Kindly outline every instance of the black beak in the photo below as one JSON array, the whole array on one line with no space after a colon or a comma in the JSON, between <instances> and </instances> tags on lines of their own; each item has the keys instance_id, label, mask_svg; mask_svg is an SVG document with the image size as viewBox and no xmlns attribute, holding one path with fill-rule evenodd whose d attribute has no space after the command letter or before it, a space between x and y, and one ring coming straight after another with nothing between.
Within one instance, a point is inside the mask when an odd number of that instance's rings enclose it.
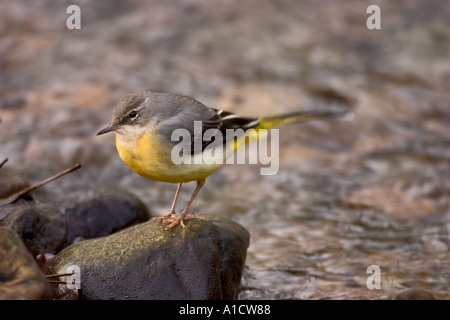
<instances>
[{"instance_id":1,"label":"black beak","mask_svg":"<svg viewBox=\"0 0 450 320\"><path fill-rule=\"evenodd\" d=\"M119 129L119 126L117 125L113 125L108 127L107 127L101 130L97 133L97 136L100 135Z\"/></svg>"}]
</instances>

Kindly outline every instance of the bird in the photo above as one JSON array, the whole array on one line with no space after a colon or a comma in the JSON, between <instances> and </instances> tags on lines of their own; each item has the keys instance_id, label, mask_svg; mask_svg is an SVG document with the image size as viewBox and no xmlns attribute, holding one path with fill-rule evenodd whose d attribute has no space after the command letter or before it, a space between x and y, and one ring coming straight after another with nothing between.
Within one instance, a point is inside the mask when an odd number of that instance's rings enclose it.
<instances>
[{"instance_id":1,"label":"bird","mask_svg":"<svg viewBox=\"0 0 450 320\"><path fill-rule=\"evenodd\" d=\"M257 140L266 134L268 130L276 126L316 119L325 119L341 117L347 111L301 111L266 117L244 117L232 112L209 107L189 96L171 93L161 93L149 91L138 91L126 95L117 104L114 109L110 125L100 130L97 135L114 132L116 136L115 144L120 157L134 172L148 179L163 182L178 184L176 192L169 213L155 219L161 222L170 223L164 228L168 230L179 224L186 229L184 221L193 218L196 214L187 214L198 193L205 183L206 178L222 166L225 161L196 161L204 155L208 148L212 146L215 139L203 140L202 135L208 131L225 136L229 135L230 129L233 133L239 129L241 134L229 139L218 140L222 144L217 148L223 148L222 160L232 154L241 146L248 142ZM181 142L173 140L173 134L177 129L190 136L188 141L183 142L182 147L186 150L185 159L190 160L179 163L173 162L174 148ZM176 213L175 209L182 185L192 181L196 181L196 187L185 207L180 214ZM202 127L200 131L194 126L200 123Z\"/></svg>"}]
</instances>

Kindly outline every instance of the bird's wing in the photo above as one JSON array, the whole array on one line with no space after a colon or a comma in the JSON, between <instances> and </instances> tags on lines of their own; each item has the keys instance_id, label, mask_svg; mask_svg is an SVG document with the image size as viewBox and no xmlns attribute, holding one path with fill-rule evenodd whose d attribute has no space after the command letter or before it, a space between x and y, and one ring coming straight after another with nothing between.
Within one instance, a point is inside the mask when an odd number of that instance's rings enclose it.
<instances>
[{"instance_id":1,"label":"bird's wing","mask_svg":"<svg viewBox=\"0 0 450 320\"><path fill-rule=\"evenodd\" d=\"M258 118L242 117L233 113L217 109L209 108L198 102L194 103L190 102L188 108L180 108L177 114L163 121L158 128L158 133L173 144L186 143L185 147L190 149L192 155L204 151L207 146L216 141L214 137L220 133L223 144L227 141L226 138L230 131L226 129L243 129L243 132L248 129L255 127L259 123ZM182 133L189 135L189 139L185 141L175 140L171 139L173 134L178 129L183 129ZM205 132L208 132L208 138L206 138Z\"/></svg>"}]
</instances>

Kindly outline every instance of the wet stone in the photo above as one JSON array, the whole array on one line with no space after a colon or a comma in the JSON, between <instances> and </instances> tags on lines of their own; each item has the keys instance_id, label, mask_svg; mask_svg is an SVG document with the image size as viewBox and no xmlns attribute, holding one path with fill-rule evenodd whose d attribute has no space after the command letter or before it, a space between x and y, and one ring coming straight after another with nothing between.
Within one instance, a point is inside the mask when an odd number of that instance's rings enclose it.
<instances>
[{"instance_id":1,"label":"wet stone","mask_svg":"<svg viewBox=\"0 0 450 320\"><path fill-rule=\"evenodd\" d=\"M420 289L408 289L404 291L403 291L395 296L393 300L435 300L435 297L430 293L424 290Z\"/></svg>"},{"instance_id":2,"label":"wet stone","mask_svg":"<svg viewBox=\"0 0 450 320\"><path fill-rule=\"evenodd\" d=\"M50 285L34 259L21 239L14 230L4 226L0 226L0 300L14 300L21 299L25 300L36 299L51 299L52 297Z\"/></svg>"},{"instance_id":3,"label":"wet stone","mask_svg":"<svg viewBox=\"0 0 450 320\"><path fill-rule=\"evenodd\" d=\"M202 299L233 299L237 296L249 242L249 233L240 225L227 219L208 216L199 216L186 221L187 230L177 226L167 231L164 228L166 224L155 221L146 222L106 237L78 242L57 253L64 261L54 269L56 274L66 270L67 266L75 265L81 269L81 299Z\"/></svg>"},{"instance_id":4,"label":"wet stone","mask_svg":"<svg viewBox=\"0 0 450 320\"><path fill-rule=\"evenodd\" d=\"M7 226L14 230L22 239L30 252L35 256L41 253L54 253L61 249L65 241L67 233L67 226L66 221L61 211L54 207L48 204L40 203L33 201L26 201L21 199L13 203L0 207L0 216L4 218L0 220L0 225Z\"/></svg>"},{"instance_id":5,"label":"wet stone","mask_svg":"<svg viewBox=\"0 0 450 320\"><path fill-rule=\"evenodd\" d=\"M142 201L131 193L115 188L117 189L107 189L93 190L75 195L61 203L61 207L68 224L68 233L66 241L70 243L77 239L88 239L105 236L134 224L149 220L149 213L146 207Z\"/></svg>"}]
</instances>

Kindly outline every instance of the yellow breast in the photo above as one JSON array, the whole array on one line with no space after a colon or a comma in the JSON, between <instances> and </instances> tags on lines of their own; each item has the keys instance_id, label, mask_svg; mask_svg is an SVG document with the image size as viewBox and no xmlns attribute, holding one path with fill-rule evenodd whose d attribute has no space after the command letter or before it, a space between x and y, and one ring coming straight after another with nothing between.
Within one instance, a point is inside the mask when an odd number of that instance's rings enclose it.
<instances>
[{"instance_id":1,"label":"yellow breast","mask_svg":"<svg viewBox=\"0 0 450 320\"><path fill-rule=\"evenodd\" d=\"M123 161L134 171L138 174L151 180L176 183L203 180L221 166L217 164L183 164L174 164L171 158L172 144L162 144L158 135L154 132L116 132L116 146L119 154Z\"/></svg>"}]
</instances>

